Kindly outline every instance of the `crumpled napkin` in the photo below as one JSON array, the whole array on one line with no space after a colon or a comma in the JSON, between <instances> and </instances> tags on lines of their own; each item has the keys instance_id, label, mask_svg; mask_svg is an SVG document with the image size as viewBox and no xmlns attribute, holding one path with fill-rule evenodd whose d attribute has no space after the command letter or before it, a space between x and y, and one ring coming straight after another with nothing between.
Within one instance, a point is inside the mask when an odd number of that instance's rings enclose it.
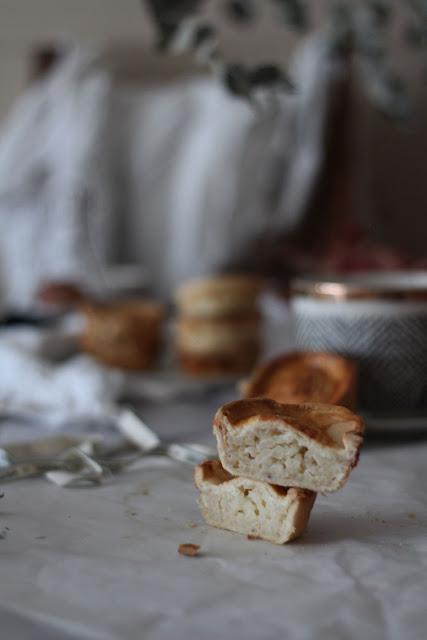
<instances>
[{"instance_id":1,"label":"crumpled napkin","mask_svg":"<svg viewBox=\"0 0 427 640\"><path fill-rule=\"evenodd\" d=\"M2 337L0 343L0 407L3 413L52 412L56 414L97 416L107 414L114 406L121 392L125 378L121 372L105 368L86 356L78 355L64 362L55 364L40 356L36 349Z\"/></svg>"}]
</instances>

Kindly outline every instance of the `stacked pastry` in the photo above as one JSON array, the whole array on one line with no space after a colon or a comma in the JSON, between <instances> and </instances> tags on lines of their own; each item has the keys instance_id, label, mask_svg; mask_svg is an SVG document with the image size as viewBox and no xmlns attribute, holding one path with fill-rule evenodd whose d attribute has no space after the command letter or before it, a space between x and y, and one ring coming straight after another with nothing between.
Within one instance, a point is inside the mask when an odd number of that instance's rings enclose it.
<instances>
[{"instance_id":1,"label":"stacked pastry","mask_svg":"<svg viewBox=\"0 0 427 640\"><path fill-rule=\"evenodd\" d=\"M357 464L364 428L362 419L344 407L325 404L282 404L270 399L259 398L232 402L219 409L214 420L214 428L220 461L208 461L195 468L195 482L200 491L199 504L206 522L211 525L281 544L296 538L305 530L317 493L328 493L341 488L345 483L352 468Z\"/></svg>"},{"instance_id":2,"label":"stacked pastry","mask_svg":"<svg viewBox=\"0 0 427 640\"><path fill-rule=\"evenodd\" d=\"M181 368L188 374L198 376L215 376L239 374L250 370L258 357L260 350L260 340L261 318L257 302L261 287L260 279L248 276L225 275L190 281L179 288L176 295L176 301L179 313L176 329L176 351Z\"/></svg>"}]
</instances>

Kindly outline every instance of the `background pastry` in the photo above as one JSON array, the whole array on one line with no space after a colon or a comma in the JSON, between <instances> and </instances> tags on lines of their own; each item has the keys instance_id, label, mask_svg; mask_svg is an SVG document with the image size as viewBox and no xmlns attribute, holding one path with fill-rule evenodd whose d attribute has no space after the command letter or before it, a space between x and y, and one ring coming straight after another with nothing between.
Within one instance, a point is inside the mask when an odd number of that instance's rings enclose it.
<instances>
[{"instance_id":1,"label":"background pastry","mask_svg":"<svg viewBox=\"0 0 427 640\"><path fill-rule=\"evenodd\" d=\"M80 341L82 349L107 365L125 369L140 370L149 368L154 365L161 343L161 331L163 316L163 307L156 303L145 300L103 305L86 305L83 310L86 322L84 331Z\"/></svg>"},{"instance_id":2,"label":"background pastry","mask_svg":"<svg viewBox=\"0 0 427 640\"><path fill-rule=\"evenodd\" d=\"M239 313L252 311L257 305L257 300L262 287L262 279L256 276L226 274L191 280L179 287L175 297L177 306L182 314L197 317L229 316Z\"/></svg>"},{"instance_id":3,"label":"background pastry","mask_svg":"<svg viewBox=\"0 0 427 640\"><path fill-rule=\"evenodd\" d=\"M341 405L352 409L356 407L357 385L357 373L355 364L350 360L335 354L323 352L292 352L277 357L258 367L247 380L241 383L240 388L242 397L246 398L265 397L284 403L318 402Z\"/></svg>"},{"instance_id":4,"label":"background pastry","mask_svg":"<svg viewBox=\"0 0 427 640\"><path fill-rule=\"evenodd\" d=\"M176 325L176 338L175 343L178 359L182 369L187 373L198 376L211 376L237 374L249 371L259 357L261 345L261 315L258 309L257 299L261 289L261 279L248 276L234 276L227 275L192 281L182 286L178 291L176 297L179 313Z\"/></svg>"}]
</instances>

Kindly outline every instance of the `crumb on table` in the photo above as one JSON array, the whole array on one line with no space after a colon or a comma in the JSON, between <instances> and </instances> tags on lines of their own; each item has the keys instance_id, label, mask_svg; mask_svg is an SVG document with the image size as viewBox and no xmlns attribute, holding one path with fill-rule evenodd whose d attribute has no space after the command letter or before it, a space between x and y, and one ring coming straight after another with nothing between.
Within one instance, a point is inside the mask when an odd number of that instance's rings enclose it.
<instances>
[{"instance_id":1,"label":"crumb on table","mask_svg":"<svg viewBox=\"0 0 427 640\"><path fill-rule=\"evenodd\" d=\"M178 550L179 554L191 557L197 556L199 554L200 546L195 544L189 543L184 543L179 545Z\"/></svg>"}]
</instances>

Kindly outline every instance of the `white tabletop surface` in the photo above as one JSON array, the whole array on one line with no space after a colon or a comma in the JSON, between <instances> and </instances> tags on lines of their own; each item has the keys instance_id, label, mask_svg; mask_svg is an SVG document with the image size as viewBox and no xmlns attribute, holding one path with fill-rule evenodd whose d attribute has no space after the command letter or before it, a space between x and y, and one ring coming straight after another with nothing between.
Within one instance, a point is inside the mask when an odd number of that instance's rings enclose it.
<instances>
[{"instance_id":1,"label":"white tabletop surface","mask_svg":"<svg viewBox=\"0 0 427 640\"><path fill-rule=\"evenodd\" d=\"M190 466L152 459L139 471L118 476L99 487L62 489L42 479L5 484L0 505L0 638L27 640L115 639L176 640L231 638L235 640L317 639L422 640L427 628L427 443L366 447L344 490L317 500L307 532L299 541L281 547L205 526L198 510ZM226 395L187 402L147 405L141 414L160 435L176 441L211 442L211 421L214 410ZM177 554L178 544L186 542L200 544L201 556L191 558Z\"/></svg>"}]
</instances>

